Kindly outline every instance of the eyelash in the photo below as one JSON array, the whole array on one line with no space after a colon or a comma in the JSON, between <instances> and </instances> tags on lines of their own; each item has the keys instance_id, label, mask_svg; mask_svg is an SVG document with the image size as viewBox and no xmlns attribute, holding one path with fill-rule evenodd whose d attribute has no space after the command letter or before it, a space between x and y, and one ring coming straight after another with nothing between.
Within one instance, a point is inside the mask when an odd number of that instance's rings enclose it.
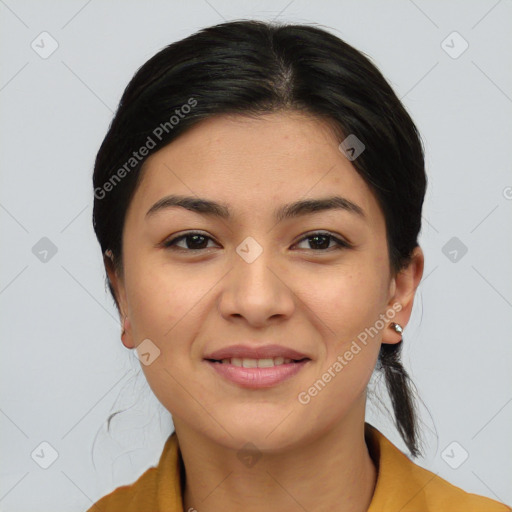
<instances>
[{"instance_id":1,"label":"eyelash","mask_svg":"<svg viewBox=\"0 0 512 512\"><path fill-rule=\"evenodd\" d=\"M183 235L180 235L172 239L163 242L163 247L173 250L184 252L198 252L206 250L208 248L196 249L186 249L176 246L176 243L182 240L195 235L198 235L206 239L213 240L212 238L200 232L190 232ZM354 247L349 243L336 237L332 233L320 231L309 234L298 241L297 244L309 239L313 238L316 236L323 236L329 238L338 245L333 250L348 249ZM327 249L310 249L311 251L318 252L326 252L331 250L334 248L329 248Z\"/></svg>"}]
</instances>

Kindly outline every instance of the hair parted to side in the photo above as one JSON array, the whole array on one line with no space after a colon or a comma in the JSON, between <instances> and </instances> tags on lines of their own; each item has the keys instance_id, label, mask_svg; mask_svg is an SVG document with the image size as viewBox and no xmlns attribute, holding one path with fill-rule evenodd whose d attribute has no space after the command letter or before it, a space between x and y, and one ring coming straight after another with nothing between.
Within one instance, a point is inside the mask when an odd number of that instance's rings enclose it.
<instances>
[{"instance_id":1,"label":"hair parted to side","mask_svg":"<svg viewBox=\"0 0 512 512\"><path fill-rule=\"evenodd\" d=\"M365 150L351 163L376 196L385 218L391 272L397 273L409 263L421 228L421 214L427 184L423 145L415 124L386 80L369 58L336 36L316 26L299 24L280 24L248 20L241 20L208 27L165 47L148 60L135 74L125 89L116 112L96 157L93 178L94 194L93 225L106 264L123 273L122 236L126 212L143 172L143 165L146 159L200 121L219 114L258 115L286 110L298 111L323 119L331 125L342 141L352 133L365 145ZM397 344L382 344L377 369L383 371L393 407L396 426L413 457L421 454L418 445L419 429L413 385L400 361L401 342ZM144 145L148 154L135 160L132 153ZM107 277L108 286L119 310L118 300Z\"/></svg>"}]
</instances>

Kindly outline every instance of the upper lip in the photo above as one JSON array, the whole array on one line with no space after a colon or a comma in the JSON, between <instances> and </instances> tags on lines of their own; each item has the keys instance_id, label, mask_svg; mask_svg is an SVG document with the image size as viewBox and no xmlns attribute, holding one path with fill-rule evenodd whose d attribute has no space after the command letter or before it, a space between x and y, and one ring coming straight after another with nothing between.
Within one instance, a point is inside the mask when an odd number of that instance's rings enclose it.
<instances>
[{"instance_id":1,"label":"upper lip","mask_svg":"<svg viewBox=\"0 0 512 512\"><path fill-rule=\"evenodd\" d=\"M288 358L293 360L310 359L308 356L293 349L277 345L268 345L256 347L252 347L247 345L234 345L214 351L204 356L205 359L209 359L218 360L234 358L262 359L279 357Z\"/></svg>"}]
</instances>

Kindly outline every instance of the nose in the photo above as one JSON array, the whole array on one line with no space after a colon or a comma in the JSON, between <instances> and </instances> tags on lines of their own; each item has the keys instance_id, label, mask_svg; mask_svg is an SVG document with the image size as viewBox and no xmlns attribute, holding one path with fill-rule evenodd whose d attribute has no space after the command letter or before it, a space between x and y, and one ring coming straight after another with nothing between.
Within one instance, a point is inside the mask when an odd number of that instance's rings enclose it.
<instances>
[{"instance_id":1,"label":"nose","mask_svg":"<svg viewBox=\"0 0 512 512\"><path fill-rule=\"evenodd\" d=\"M264 250L254 259L245 257L242 246L234 257L232 270L226 275L218 305L221 316L231 321L235 318L242 318L253 327L262 327L279 319L284 320L292 315L295 307L296 299L291 287L291 277L284 269L279 267L269 251Z\"/></svg>"}]
</instances>

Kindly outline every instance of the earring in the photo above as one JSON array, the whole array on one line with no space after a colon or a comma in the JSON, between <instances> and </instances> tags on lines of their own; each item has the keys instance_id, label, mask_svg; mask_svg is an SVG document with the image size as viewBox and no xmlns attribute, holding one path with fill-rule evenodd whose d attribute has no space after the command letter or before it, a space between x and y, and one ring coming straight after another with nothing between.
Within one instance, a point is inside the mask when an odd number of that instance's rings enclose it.
<instances>
[{"instance_id":1,"label":"earring","mask_svg":"<svg viewBox=\"0 0 512 512\"><path fill-rule=\"evenodd\" d=\"M390 325L397 333L402 334L403 332L403 328L400 324L396 323L391 323Z\"/></svg>"},{"instance_id":2,"label":"earring","mask_svg":"<svg viewBox=\"0 0 512 512\"><path fill-rule=\"evenodd\" d=\"M126 331L125 326L125 322L127 318L127 317L126 315L123 319L123 328L121 336L125 336L124 335Z\"/></svg>"}]
</instances>

